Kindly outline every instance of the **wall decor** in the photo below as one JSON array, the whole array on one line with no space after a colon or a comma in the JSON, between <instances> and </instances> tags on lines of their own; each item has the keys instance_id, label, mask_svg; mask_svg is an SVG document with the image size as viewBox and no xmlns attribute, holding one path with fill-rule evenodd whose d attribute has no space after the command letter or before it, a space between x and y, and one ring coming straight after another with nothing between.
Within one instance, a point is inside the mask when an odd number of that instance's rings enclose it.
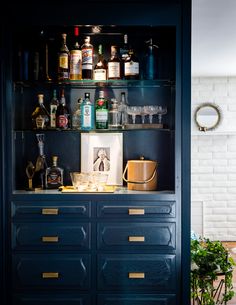
<instances>
[{"instance_id":1,"label":"wall decor","mask_svg":"<svg viewBox=\"0 0 236 305\"><path fill-rule=\"evenodd\" d=\"M194 120L200 132L201 131L208 131L213 130L218 127L222 120L222 114L221 110L219 106L213 103L203 103L197 107L194 113Z\"/></svg>"}]
</instances>

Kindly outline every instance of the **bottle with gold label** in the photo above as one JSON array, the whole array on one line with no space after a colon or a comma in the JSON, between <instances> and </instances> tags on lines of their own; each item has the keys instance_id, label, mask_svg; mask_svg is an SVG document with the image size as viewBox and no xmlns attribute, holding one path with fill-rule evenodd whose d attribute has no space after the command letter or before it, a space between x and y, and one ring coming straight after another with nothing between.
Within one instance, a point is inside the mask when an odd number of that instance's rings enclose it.
<instances>
[{"instance_id":1,"label":"bottle with gold label","mask_svg":"<svg viewBox=\"0 0 236 305\"><path fill-rule=\"evenodd\" d=\"M59 189L57 188L63 185L63 169L61 168L57 165L58 157L59 156L52 156L52 166L47 168L46 170L45 177L45 185L47 189Z\"/></svg>"},{"instance_id":2,"label":"bottle with gold label","mask_svg":"<svg viewBox=\"0 0 236 305\"><path fill-rule=\"evenodd\" d=\"M75 42L73 47L71 51L70 49L70 79L73 80L81 80L82 78L82 53L80 49L80 46L78 42L79 32L79 28L77 25L74 29Z\"/></svg>"},{"instance_id":3,"label":"bottle with gold label","mask_svg":"<svg viewBox=\"0 0 236 305\"><path fill-rule=\"evenodd\" d=\"M33 129L45 129L48 127L50 118L50 115L46 108L44 104L44 95L42 94L38 94L38 104L32 114L32 119Z\"/></svg>"},{"instance_id":4,"label":"bottle with gold label","mask_svg":"<svg viewBox=\"0 0 236 305\"><path fill-rule=\"evenodd\" d=\"M58 80L62 81L64 80L68 80L69 78L69 50L67 46L66 41L67 34L63 33L62 36L62 43L58 56Z\"/></svg>"}]
</instances>

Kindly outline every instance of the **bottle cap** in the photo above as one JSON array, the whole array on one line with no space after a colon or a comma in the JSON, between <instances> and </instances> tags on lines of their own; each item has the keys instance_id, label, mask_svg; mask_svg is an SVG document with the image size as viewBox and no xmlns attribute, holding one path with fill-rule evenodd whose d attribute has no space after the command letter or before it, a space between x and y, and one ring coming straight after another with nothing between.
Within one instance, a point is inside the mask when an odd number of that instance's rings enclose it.
<instances>
[{"instance_id":1,"label":"bottle cap","mask_svg":"<svg viewBox=\"0 0 236 305\"><path fill-rule=\"evenodd\" d=\"M99 98L104 98L104 91L100 90L102 91L99 91Z\"/></svg>"},{"instance_id":2,"label":"bottle cap","mask_svg":"<svg viewBox=\"0 0 236 305\"><path fill-rule=\"evenodd\" d=\"M52 156L52 160L55 161L59 160L58 159L58 156Z\"/></svg>"},{"instance_id":3,"label":"bottle cap","mask_svg":"<svg viewBox=\"0 0 236 305\"><path fill-rule=\"evenodd\" d=\"M75 36L79 36L79 27L76 26L74 29L74 34Z\"/></svg>"},{"instance_id":4,"label":"bottle cap","mask_svg":"<svg viewBox=\"0 0 236 305\"><path fill-rule=\"evenodd\" d=\"M43 103L44 95L42 94L38 94L38 99L39 103Z\"/></svg>"},{"instance_id":5,"label":"bottle cap","mask_svg":"<svg viewBox=\"0 0 236 305\"><path fill-rule=\"evenodd\" d=\"M85 98L86 98L90 99L90 93L85 93Z\"/></svg>"},{"instance_id":6,"label":"bottle cap","mask_svg":"<svg viewBox=\"0 0 236 305\"><path fill-rule=\"evenodd\" d=\"M90 36L86 36L84 40L86 43L90 43Z\"/></svg>"}]
</instances>

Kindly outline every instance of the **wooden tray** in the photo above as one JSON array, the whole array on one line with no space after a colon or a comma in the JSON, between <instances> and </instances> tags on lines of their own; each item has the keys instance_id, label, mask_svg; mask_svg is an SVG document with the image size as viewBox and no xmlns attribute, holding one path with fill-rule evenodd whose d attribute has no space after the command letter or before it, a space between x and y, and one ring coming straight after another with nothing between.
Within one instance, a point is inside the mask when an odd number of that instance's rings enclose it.
<instances>
[{"instance_id":1,"label":"wooden tray","mask_svg":"<svg viewBox=\"0 0 236 305\"><path fill-rule=\"evenodd\" d=\"M115 189L116 191L116 186L111 186L107 185L103 191L96 191L90 190L92 191L88 190L80 191L76 189L72 186L61 186L59 189L60 192L61 190L61 193L114 193Z\"/></svg>"},{"instance_id":2,"label":"wooden tray","mask_svg":"<svg viewBox=\"0 0 236 305\"><path fill-rule=\"evenodd\" d=\"M125 124L124 129L163 129L163 124Z\"/></svg>"}]
</instances>

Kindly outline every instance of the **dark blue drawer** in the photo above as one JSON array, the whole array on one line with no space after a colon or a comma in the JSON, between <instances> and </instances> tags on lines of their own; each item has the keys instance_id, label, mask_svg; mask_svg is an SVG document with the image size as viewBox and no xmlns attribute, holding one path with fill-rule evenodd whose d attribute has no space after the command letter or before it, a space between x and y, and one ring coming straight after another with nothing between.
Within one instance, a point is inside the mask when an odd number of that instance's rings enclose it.
<instances>
[{"instance_id":1,"label":"dark blue drawer","mask_svg":"<svg viewBox=\"0 0 236 305\"><path fill-rule=\"evenodd\" d=\"M40 292L40 295L27 295L29 294L23 295L18 295L13 297L13 305L91 305L90 298L91 297L86 295L72 296L72 294L66 296L64 295L57 294L53 296L51 295L47 295Z\"/></svg>"},{"instance_id":2,"label":"dark blue drawer","mask_svg":"<svg viewBox=\"0 0 236 305\"><path fill-rule=\"evenodd\" d=\"M33 202L11 202L12 208L12 217L17 219L20 218L27 218L31 219L33 218L42 219L43 221L47 221L46 219L51 219L56 220L59 218L64 217L89 218L91 213L90 203L89 201L73 202L64 202L60 203L56 202L35 201Z\"/></svg>"},{"instance_id":3,"label":"dark blue drawer","mask_svg":"<svg viewBox=\"0 0 236 305\"><path fill-rule=\"evenodd\" d=\"M106 254L98 256L98 269L97 278L98 288L102 290L127 290L137 289L140 291L144 291L151 290L157 292L161 292L176 293L176 262L175 255L157 254L159 255L149 254L123 254L118 255Z\"/></svg>"},{"instance_id":4,"label":"dark blue drawer","mask_svg":"<svg viewBox=\"0 0 236 305\"><path fill-rule=\"evenodd\" d=\"M173 295L150 295L140 294L142 295L136 294L135 295L129 294L122 295L116 294L111 294L107 295L99 295L98 298L98 305L176 305L176 296L172 294Z\"/></svg>"},{"instance_id":5,"label":"dark blue drawer","mask_svg":"<svg viewBox=\"0 0 236 305\"><path fill-rule=\"evenodd\" d=\"M139 248L151 246L166 249L171 250L175 249L176 244L175 223L99 223L97 229L98 230L97 237L98 249L106 249L116 247L120 250L128 247L131 248Z\"/></svg>"},{"instance_id":6,"label":"dark blue drawer","mask_svg":"<svg viewBox=\"0 0 236 305\"><path fill-rule=\"evenodd\" d=\"M115 201L110 202L108 201L103 201L101 202L97 202L97 216L106 218L115 217L121 217L127 219L139 218L162 217L175 217L175 202L173 201Z\"/></svg>"},{"instance_id":7,"label":"dark blue drawer","mask_svg":"<svg viewBox=\"0 0 236 305\"><path fill-rule=\"evenodd\" d=\"M52 248L71 247L71 246L80 248L81 249L90 249L90 224L86 223L76 224L60 223L62 224L48 223L43 223L39 222L37 223L23 223L25 224L17 223L13 224L12 237L12 248L18 250L26 248L31 249L36 248L41 250L46 249Z\"/></svg>"},{"instance_id":8,"label":"dark blue drawer","mask_svg":"<svg viewBox=\"0 0 236 305\"><path fill-rule=\"evenodd\" d=\"M90 277L91 259L89 255L73 254L33 254L20 254L18 255L13 255L13 284L15 288L32 288L36 289L41 288L49 288L70 287L80 289L88 289L90 286Z\"/></svg>"}]
</instances>

